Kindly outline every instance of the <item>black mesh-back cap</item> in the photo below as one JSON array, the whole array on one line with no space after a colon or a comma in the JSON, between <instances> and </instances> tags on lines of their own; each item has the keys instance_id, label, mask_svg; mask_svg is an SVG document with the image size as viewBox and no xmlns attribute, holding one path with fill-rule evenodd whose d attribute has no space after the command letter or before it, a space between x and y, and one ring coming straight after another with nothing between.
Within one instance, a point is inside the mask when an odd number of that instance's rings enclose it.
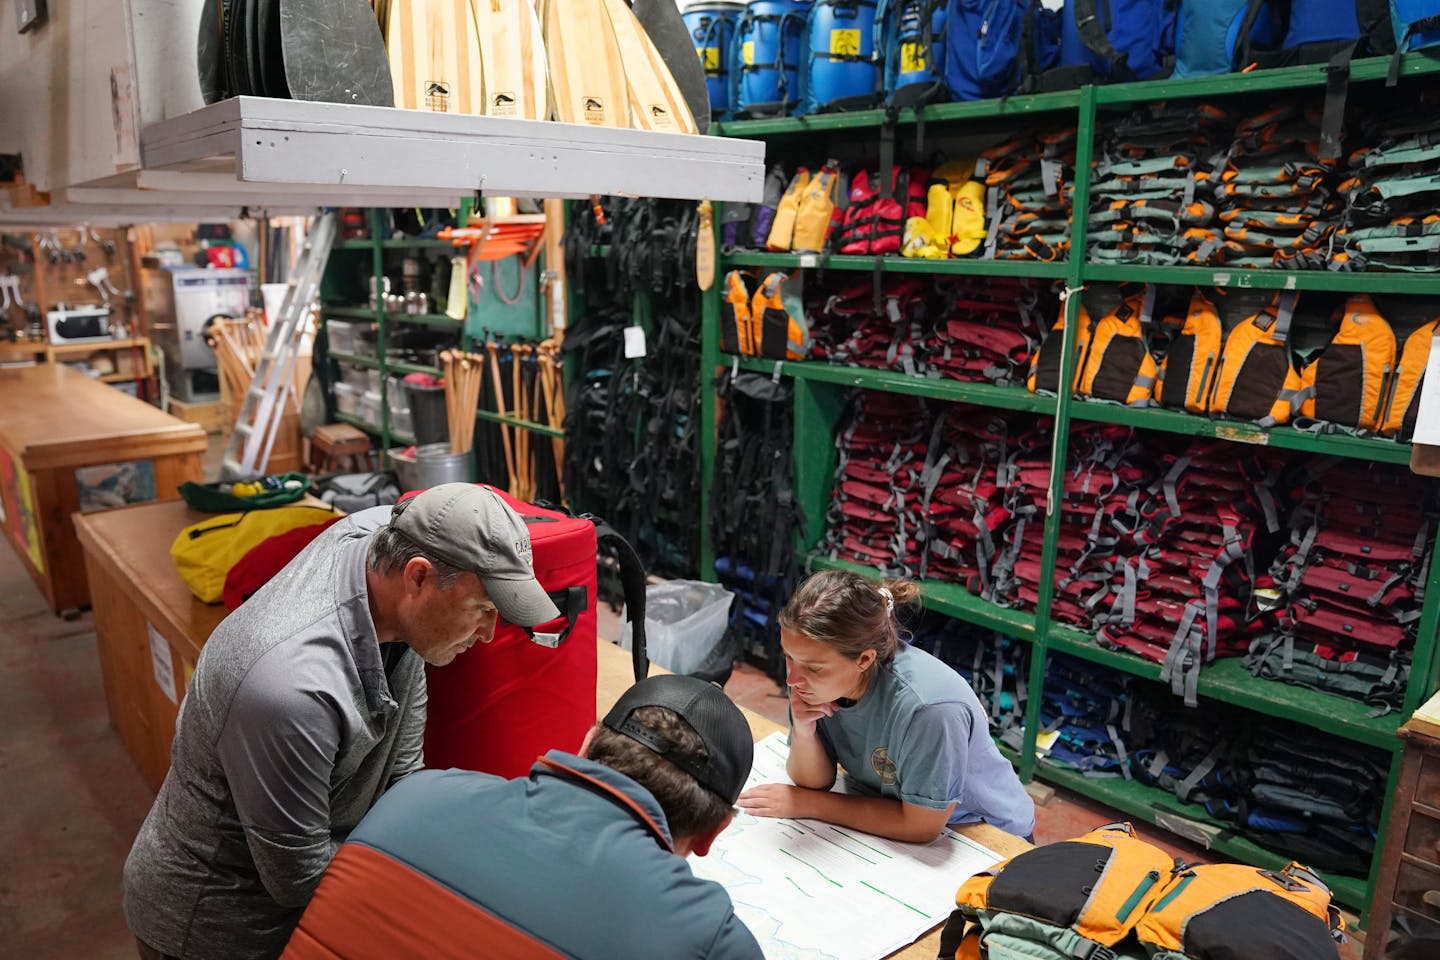
<instances>
[{"instance_id":1,"label":"black mesh-back cap","mask_svg":"<svg viewBox=\"0 0 1440 960\"><path fill-rule=\"evenodd\" d=\"M744 787L752 766L754 753L751 732L742 712L717 685L692 677L677 675L659 675L640 681L626 691L604 718L603 724L611 730L629 737L678 766L703 786L733 805ZM668 708L680 716L701 738L708 756L705 760L675 755L675 745L634 717L635 710L651 706Z\"/></svg>"}]
</instances>

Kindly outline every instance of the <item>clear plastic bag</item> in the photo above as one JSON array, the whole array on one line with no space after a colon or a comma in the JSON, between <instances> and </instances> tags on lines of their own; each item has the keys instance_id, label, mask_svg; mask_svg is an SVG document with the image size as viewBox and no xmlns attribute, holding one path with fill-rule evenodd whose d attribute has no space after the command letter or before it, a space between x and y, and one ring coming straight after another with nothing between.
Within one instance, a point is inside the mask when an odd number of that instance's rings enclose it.
<instances>
[{"instance_id":1,"label":"clear plastic bag","mask_svg":"<svg viewBox=\"0 0 1440 960\"><path fill-rule=\"evenodd\" d=\"M733 594L718 584L687 580L673 580L646 586L645 628L647 653L651 661L675 673L710 677L727 676L736 654L734 639L726 637ZM627 618L620 627L620 644L629 650L630 626Z\"/></svg>"}]
</instances>

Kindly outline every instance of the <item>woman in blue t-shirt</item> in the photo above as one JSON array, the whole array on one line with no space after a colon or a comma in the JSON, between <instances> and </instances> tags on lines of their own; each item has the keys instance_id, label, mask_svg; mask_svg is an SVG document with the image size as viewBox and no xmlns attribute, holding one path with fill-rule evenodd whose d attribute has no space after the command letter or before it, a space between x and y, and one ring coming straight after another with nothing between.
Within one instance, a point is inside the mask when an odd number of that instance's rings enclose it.
<instances>
[{"instance_id":1,"label":"woman in blue t-shirt","mask_svg":"<svg viewBox=\"0 0 1440 960\"><path fill-rule=\"evenodd\" d=\"M847 571L824 571L806 579L779 618L789 688L791 721L788 773L796 786L766 784L743 793L737 804L752 816L813 818L902 841L925 842L935 839L945 826L983 820L1014 835L1027 838L1034 830L1034 805L1011 766L991 741L985 712L973 690L953 669L901 639L894 606L918 599L918 585L908 580L887 580L881 586ZM846 773L848 793L833 792L838 766Z\"/></svg>"}]
</instances>

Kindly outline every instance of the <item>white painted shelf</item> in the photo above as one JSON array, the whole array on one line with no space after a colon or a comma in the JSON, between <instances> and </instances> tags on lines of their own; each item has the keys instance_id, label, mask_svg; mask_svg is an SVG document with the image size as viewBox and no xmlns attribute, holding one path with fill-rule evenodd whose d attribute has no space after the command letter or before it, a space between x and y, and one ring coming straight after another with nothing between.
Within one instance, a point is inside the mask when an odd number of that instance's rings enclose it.
<instances>
[{"instance_id":1,"label":"white painted shelf","mask_svg":"<svg viewBox=\"0 0 1440 960\"><path fill-rule=\"evenodd\" d=\"M230 172L242 182L282 185L304 184L378 188L386 191L479 190L498 195L583 197L595 194L745 202L759 202L763 192L765 144L760 141L603 128L584 125L433 113L392 108L239 97L144 127L141 139L142 169L201 173Z\"/></svg>"}]
</instances>

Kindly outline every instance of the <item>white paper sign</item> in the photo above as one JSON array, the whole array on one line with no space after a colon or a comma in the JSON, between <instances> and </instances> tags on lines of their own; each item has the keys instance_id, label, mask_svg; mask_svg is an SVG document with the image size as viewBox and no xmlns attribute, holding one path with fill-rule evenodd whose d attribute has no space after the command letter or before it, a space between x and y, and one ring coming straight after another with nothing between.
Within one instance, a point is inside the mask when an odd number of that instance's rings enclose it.
<instances>
[{"instance_id":1,"label":"white paper sign","mask_svg":"<svg viewBox=\"0 0 1440 960\"><path fill-rule=\"evenodd\" d=\"M1440 336L1432 338L1430 353L1418 405L1416 425L1413 437L1413 443L1435 446L1440 444Z\"/></svg>"},{"instance_id":2,"label":"white paper sign","mask_svg":"<svg viewBox=\"0 0 1440 960\"><path fill-rule=\"evenodd\" d=\"M624 356L629 360L646 356L646 343L644 327L633 325L624 328Z\"/></svg>"},{"instance_id":3,"label":"white paper sign","mask_svg":"<svg viewBox=\"0 0 1440 960\"><path fill-rule=\"evenodd\" d=\"M172 703L178 704L178 700L172 655L169 644L156 630L153 626L147 625L149 637L153 673L156 683Z\"/></svg>"}]
</instances>

